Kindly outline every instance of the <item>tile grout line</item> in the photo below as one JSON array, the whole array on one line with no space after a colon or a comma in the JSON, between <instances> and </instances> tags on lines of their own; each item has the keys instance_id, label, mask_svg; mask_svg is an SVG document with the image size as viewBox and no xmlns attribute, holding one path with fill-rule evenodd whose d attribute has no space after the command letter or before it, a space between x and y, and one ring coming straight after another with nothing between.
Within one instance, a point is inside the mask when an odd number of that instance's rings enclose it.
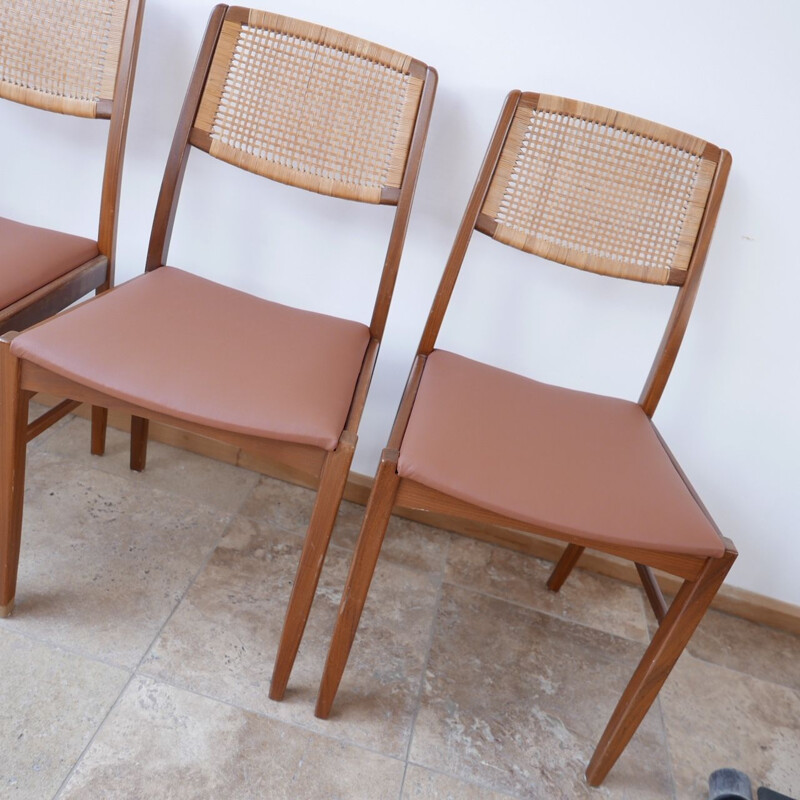
<instances>
[{"instance_id":1,"label":"tile grout line","mask_svg":"<svg viewBox=\"0 0 800 800\"><path fill-rule=\"evenodd\" d=\"M530 800L530 798L505 789L500 789L485 783L476 782L474 779L465 777L454 773L446 772L440 769L430 767L414 762L408 762L408 766L415 766L426 771L443 777L455 779L457 781L485 792L491 792L509 800Z\"/></svg>"},{"instance_id":2,"label":"tile grout line","mask_svg":"<svg viewBox=\"0 0 800 800\"><path fill-rule=\"evenodd\" d=\"M677 800L677 787L674 774L674 768L671 750L668 730L661 701L660 694L654 699L658 709L658 713L664 737L668 772L672 794L672 800Z\"/></svg>"},{"instance_id":3,"label":"tile grout line","mask_svg":"<svg viewBox=\"0 0 800 800\"><path fill-rule=\"evenodd\" d=\"M251 715L260 719L297 729L305 733L320 737L334 743L348 746L378 756L403 763L403 757L390 755L382 751L371 748L348 738L329 734L315 729L310 725L294 720L287 720L264 711L259 711L195 689L172 680L154 676L145 672L136 674L156 684L168 687L187 694L217 703L231 709Z\"/></svg>"},{"instance_id":4,"label":"tile grout line","mask_svg":"<svg viewBox=\"0 0 800 800\"><path fill-rule=\"evenodd\" d=\"M123 696L135 677L135 672L130 672L128 679L115 700L96 728L86 745L73 763L64 779L53 796L53 800L57 800L60 796L85 755L92 745L104 725L112 713L119 705Z\"/></svg>"},{"instance_id":5,"label":"tile grout line","mask_svg":"<svg viewBox=\"0 0 800 800\"><path fill-rule=\"evenodd\" d=\"M114 710L118 707L124 695L133 681L138 675L138 670L151 651L153 646L185 597L216 551L249 494L242 499L236 510L228 513L226 522L220 535L199 568L192 577L139 660L136 666L130 672L129 677L116 699L96 728L86 745L72 765L68 773L53 796L53 800L57 800L62 794L68 783ZM173 495L173 492L164 492L164 494Z\"/></svg>"},{"instance_id":6,"label":"tile grout line","mask_svg":"<svg viewBox=\"0 0 800 800\"><path fill-rule=\"evenodd\" d=\"M532 606L513 600L495 595L482 590L453 581L443 581L449 585L459 589L519 608L541 614L560 621L565 622L602 633L620 640L640 645L646 648L651 639L647 625L645 632L647 636L646 640L629 638L620 634L611 632L587 623Z\"/></svg>"},{"instance_id":7,"label":"tile grout line","mask_svg":"<svg viewBox=\"0 0 800 800\"><path fill-rule=\"evenodd\" d=\"M410 753L413 741L416 724L426 681L426 677L434 640L444 587L448 560L453 534L448 537L443 557L441 576L434 605L432 618L425 656L422 667L419 686L416 697L414 709L409 730L408 742L404 759L404 768L400 791L400 800L401 800L407 777Z\"/></svg>"},{"instance_id":8,"label":"tile grout line","mask_svg":"<svg viewBox=\"0 0 800 800\"><path fill-rule=\"evenodd\" d=\"M124 664L103 658L75 647L59 643L48 638L39 636L35 634L15 630L14 628L6 624L0 624L0 632L2 632L25 639L36 644L98 664L126 672L132 672L134 668Z\"/></svg>"}]
</instances>

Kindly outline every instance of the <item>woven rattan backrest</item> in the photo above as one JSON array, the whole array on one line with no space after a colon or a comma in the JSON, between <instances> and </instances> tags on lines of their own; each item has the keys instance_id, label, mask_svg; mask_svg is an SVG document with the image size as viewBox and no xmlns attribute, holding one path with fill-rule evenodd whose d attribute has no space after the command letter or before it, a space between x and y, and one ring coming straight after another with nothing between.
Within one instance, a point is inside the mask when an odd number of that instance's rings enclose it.
<instances>
[{"instance_id":1,"label":"woven rattan backrest","mask_svg":"<svg viewBox=\"0 0 800 800\"><path fill-rule=\"evenodd\" d=\"M0 97L48 110L85 117L107 116L113 99L128 0L27 0L1 0L0 5Z\"/></svg>"},{"instance_id":2,"label":"woven rattan backrest","mask_svg":"<svg viewBox=\"0 0 800 800\"><path fill-rule=\"evenodd\" d=\"M259 174L320 193L370 202L385 202L401 186L425 76L425 66L402 54L336 31L270 13L233 8L227 13L197 115L192 141L220 159Z\"/></svg>"},{"instance_id":3,"label":"woven rattan backrest","mask_svg":"<svg viewBox=\"0 0 800 800\"><path fill-rule=\"evenodd\" d=\"M487 194L478 226L497 240L554 261L601 274L660 284L681 284L688 268L719 156L719 149L687 134L654 123L597 106L545 95L524 94L521 98Z\"/></svg>"}]
</instances>

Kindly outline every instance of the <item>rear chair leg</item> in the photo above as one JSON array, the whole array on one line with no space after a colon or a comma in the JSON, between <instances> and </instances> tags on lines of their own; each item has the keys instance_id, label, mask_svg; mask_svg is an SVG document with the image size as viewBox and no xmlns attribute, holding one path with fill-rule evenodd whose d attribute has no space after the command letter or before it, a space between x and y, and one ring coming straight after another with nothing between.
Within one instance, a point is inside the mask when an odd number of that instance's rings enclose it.
<instances>
[{"instance_id":1,"label":"rear chair leg","mask_svg":"<svg viewBox=\"0 0 800 800\"><path fill-rule=\"evenodd\" d=\"M737 556L735 548L729 540L723 540L727 549L721 558L709 558L696 582L685 581L653 638L617 705L586 770L587 782L593 786L599 786L615 763L643 719L714 597Z\"/></svg>"},{"instance_id":2,"label":"rear chair leg","mask_svg":"<svg viewBox=\"0 0 800 800\"><path fill-rule=\"evenodd\" d=\"M342 436L335 451L328 454L321 474L318 492L305 540L287 610L271 681L269 698L278 701L283 699L291 672L306 625L349 472L356 443L356 435L346 431Z\"/></svg>"},{"instance_id":3,"label":"rear chair leg","mask_svg":"<svg viewBox=\"0 0 800 800\"><path fill-rule=\"evenodd\" d=\"M13 611L19 561L23 505L27 438L26 434L29 400L33 393L19 391L19 360L10 353L10 339L3 338L0 342L0 617L7 617Z\"/></svg>"},{"instance_id":4,"label":"rear chair leg","mask_svg":"<svg viewBox=\"0 0 800 800\"><path fill-rule=\"evenodd\" d=\"M148 419L135 416L132 416L131 420L130 459L130 469L141 472L145 469L146 463L148 439L149 423Z\"/></svg>"},{"instance_id":5,"label":"rear chair leg","mask_svg":"<svg viewBox=\"0 0 800 800\"><path fill-rule=\"evenodd\" d=\"M315 716L327 720L341 680L355 636L390 517L399 484L396 450L384 450L373 488L370 495L360 533L343 592L336 623L329 649L317 699Z\"/></svg>"},{"instance_id":6,"label":"rear chair leg","mask_svg":"<svg viewBox=\"0 0 800 800\"><path fill-rule=\"evenodd\" d=\"M576 564L583 552L585 548L574 544L569 544L554 568L547 582L547 588L554 592L558 592Z\"/></svg>"},{"instance_id":7,"label":"rear chair leg","mask_svg":"<svg viewBox=\"0 0 800 800\"><path fill-rule=\"evenodd\" d=\"M659 624L662 622L667 612L667 606L663 595L652 568L642 564L636 563L636 567L649 602Z\"/></svg>"},{"instance_id":8,"label":"rear chair leg","mask_svg":"<svg viewBox=\"0 0 800 800\"><path fill-rule=\"evenodd\" d=\"M91 413L91 454L100 456L104 455L106 443L106 434L108 414L108 410L100 407L92 406Z\"/></svg>"}]
</instances>

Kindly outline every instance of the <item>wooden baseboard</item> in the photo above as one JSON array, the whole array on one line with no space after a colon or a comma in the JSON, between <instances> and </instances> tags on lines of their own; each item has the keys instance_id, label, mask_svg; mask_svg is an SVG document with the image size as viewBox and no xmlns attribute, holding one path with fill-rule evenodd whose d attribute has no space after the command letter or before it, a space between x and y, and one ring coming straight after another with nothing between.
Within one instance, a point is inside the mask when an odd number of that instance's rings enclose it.
<instances>
[{"instance_id":1,"label":"wooden baseboard","mask_svg":"<svg viewBox=\"0 0 800 800\"><path fill-rule=\"evenodd\" d=\"M253 470L289 482L313 488L317 481L311 476L244 452L236 447L151 421L150 432L151 439L224 462ZM500 545L555 562L563 551L563 544L541 537L486 524L470 522L447 516L398 507L394 512L400 516L429 525ZM712 603L713 608L751 621L800 635L800 607L740 588L723 585ZM579 561L580 568L639 586L639 578L635 566L631 563L613 556L586 550ZM345 499L365 505L369 494L372 478L352 472L345 490ZM680 578L656 572L664 593L674 594L680 586ZM117 429L130 430L130 418L118 412L109 411L109 424ZM37 401L50 405L57 402L55 398L39 395ZM85 418L90 416L88 407L82 406L74 413Z\"/></svg>"}]
</instances>

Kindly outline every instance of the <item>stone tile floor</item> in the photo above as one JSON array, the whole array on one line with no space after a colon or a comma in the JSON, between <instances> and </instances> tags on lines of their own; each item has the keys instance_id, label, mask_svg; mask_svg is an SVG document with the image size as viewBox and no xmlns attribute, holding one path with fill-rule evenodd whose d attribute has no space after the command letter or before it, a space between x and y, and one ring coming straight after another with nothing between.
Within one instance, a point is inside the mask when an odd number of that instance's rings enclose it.
<instances>
[{"instance_id":1,"label":"stone tile floor","mask_svg":"<svg viewBox=\"0 0 800 800\"><path fill-rule=\"evenodd\" d=\"M340 592L363 509L345 502L287 697L281 704L268 701L267 690L283 614L312 502L312 492L151 442L148 468L142 475L127 471L127 436L111 430L105 458L88 455L88 424L68 417L30 445L24 532L16 612L0 624L0 798L369 798L415 799L598 798L701 800L707 796L707 776L715 767L735 766L778 791L800 798L800 639L714 612L704 622L638 732L600 790L588 789L582 775L597 739L647 640L649 619L639 589L578 570L558 596L546 591L547 562L398 519L393 521L333 716L327 723L313 717L313 704Z\"/></svg>"}]
</instances>

